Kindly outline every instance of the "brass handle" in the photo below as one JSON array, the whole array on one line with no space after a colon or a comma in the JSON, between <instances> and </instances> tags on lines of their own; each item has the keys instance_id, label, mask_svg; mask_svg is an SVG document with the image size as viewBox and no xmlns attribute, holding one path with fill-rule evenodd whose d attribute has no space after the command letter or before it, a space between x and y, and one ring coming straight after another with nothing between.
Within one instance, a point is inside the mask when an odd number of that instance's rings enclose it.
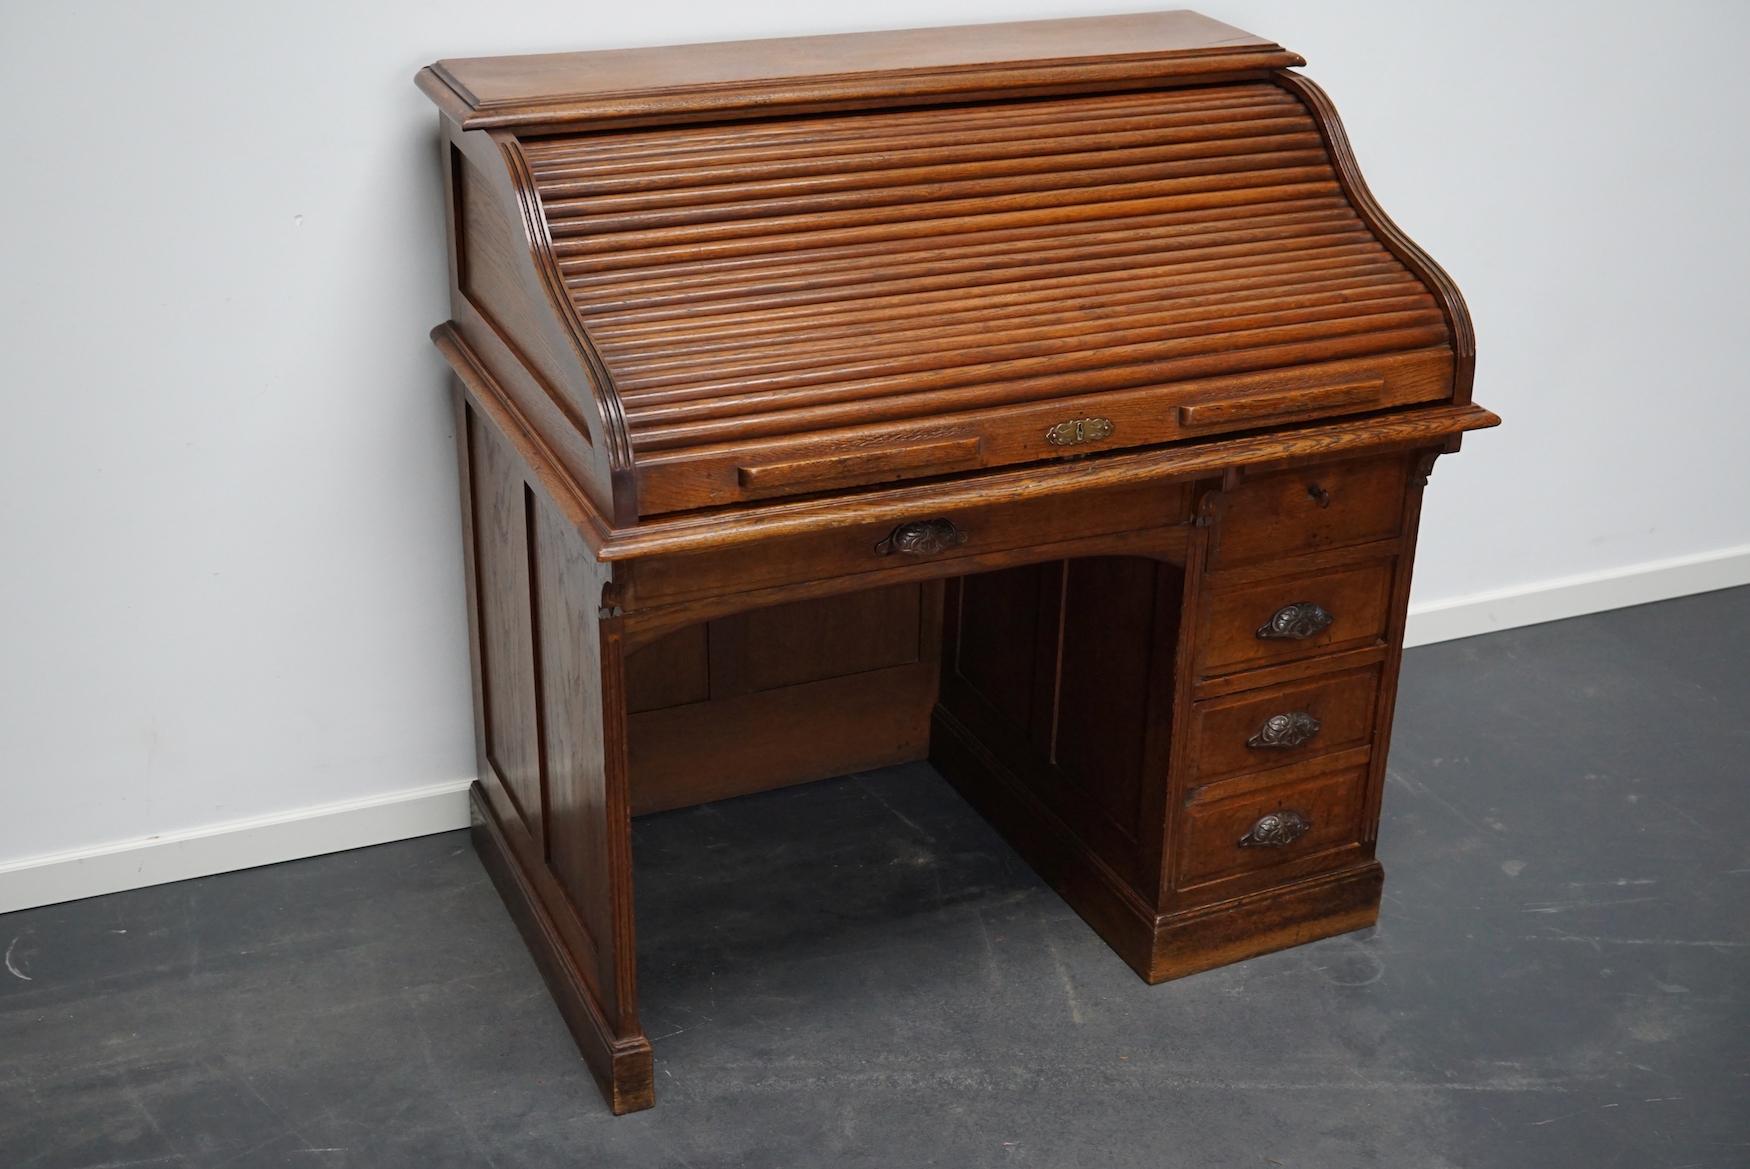
<instances>
[{"instance_id":1,"label":"brass handle","mask_svg":"<svg viewBox=\"0 0 1750 1169\"><path fill-rule=\"evenodd\" d=\"M1308 496L1322 509L1329 508L1332 498L1328 490L1318 483L1311 483L1307 489Z\"/></svg>"},{"instance_id":2,"label":"brass handle","mask_svg":"<svg viewBox=\"0 0 1750 1169\"><path fill-rule=\"evenodd\" d=\"M1315 602L1307 601L1298 601L1283 606L1275 612L1269 620L1257 629L1256 638L1263 640L1304 640L1317 635L1330 627L1336 619L1333 615Z\"/></svg>"},{"instance_id":3,"label":"brass handle","mask_svg":"<svg viewBox=\"0 0 1750 1169\"><path fill-rule=\"evenodd\" d=\"M1306 743L1317 735L1322 725L1319 719L1305 711L1293 711L1274 715L1267 719L1259 730L1247 740L1247 746L1254 749L1285 749L1297 747Z\"/></svg>"},{"instance_id":4,"label":"brass handle","mask_svg":"<svg viewBox=\"0 0 1750 1169\"><path fill-rule=\"evenodd\" d=\"M932 555L963 544L967 541L967 535L946 518L925 521L912 521L899 525L885 538L877 544L875 550L880 555L899 553L909 555Z\"/></svg>"},{"instance_id":5,"label":"brass handle","mask_svg":"<svg viewBox=\"0 0 1750 1169\"><path fill-rule=\"evenodd\" d=\"M1312 827L1311 821L1303 814L1294 810L1286 809L1262 815L1238 842L1239 847L1285 847L1295 842L1307 833Z\"/></svg>"}]
</instances>

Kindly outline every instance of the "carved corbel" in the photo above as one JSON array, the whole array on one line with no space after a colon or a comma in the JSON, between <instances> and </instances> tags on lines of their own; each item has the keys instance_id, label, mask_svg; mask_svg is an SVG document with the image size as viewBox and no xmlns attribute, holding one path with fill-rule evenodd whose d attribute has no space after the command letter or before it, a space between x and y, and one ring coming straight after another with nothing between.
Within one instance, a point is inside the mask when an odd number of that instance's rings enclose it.
<instances>
[{"instance_id":1,"label":"carved corbel","mask_svg":"<svg viewBox=\"0 0 1750 1169\"><path fill-rule=\"evenodd\" d=\"M1443 452L1439 449L1431 449L1418 452L1412 468L1411 479L1412 485L1418 488L1422 488L1426 486L1429 480L1436 461Z\"/></svg>"}]
</instances>

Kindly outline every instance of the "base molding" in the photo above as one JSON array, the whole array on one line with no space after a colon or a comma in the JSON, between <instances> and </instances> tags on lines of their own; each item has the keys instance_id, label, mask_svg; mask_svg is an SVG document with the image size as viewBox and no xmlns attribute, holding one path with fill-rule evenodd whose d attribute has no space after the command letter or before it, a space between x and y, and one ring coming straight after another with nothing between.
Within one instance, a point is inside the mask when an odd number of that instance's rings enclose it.
<instances>
[{"instance_id":1,"label":"base molding","mask_svg":"<svg viewBox=\"0 0 1750 1169\"><path fill-rule=\"evenodd\" d=\"M1363 866L1252 896L1158 919L1146 978L1151 984L1167 981L1308 942L1372 926L1378 919L1384 872L1376 860Z\"/></svg>"},{"instance_id":2,"label":"base molding","mask_svg":"<svg viewBox=\"0 0 1750 1169\"><path fill-rule=\"evenodd\" d=\"M646 1036L616 1037L591 993L586 980L563 943L553 917L539 897L511 847L479 781L469 788L471 835L474 846L535 961L576 1044L614 1114L621 1115L654 1106L652 1048Z\"/></svg>"}]
</instances>

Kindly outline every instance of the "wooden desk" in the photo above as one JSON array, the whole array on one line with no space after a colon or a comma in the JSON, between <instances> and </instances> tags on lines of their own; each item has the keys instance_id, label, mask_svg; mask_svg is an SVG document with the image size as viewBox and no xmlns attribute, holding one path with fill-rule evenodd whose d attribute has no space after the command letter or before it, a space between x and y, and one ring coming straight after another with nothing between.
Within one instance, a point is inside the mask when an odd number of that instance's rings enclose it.
<instances>
[{"instance_id":1,"label":"wooden desk","mask_svg":"<svg viewBox=\"0 0 1750 1169\"><path fill-rule=\"evenodd\" d=\"M419 74L442 113L454 317L433 335L455 374L481 779L473 791L477 844L616 1113L651 1105L651 1048L637 1020L631 816L910 759L929 758L1147 982L1157 982L1374 922L1382 884L1374 844L1421 494L1435 457L1496 417L1470 402L1474 345L1465 306L1448 277L1386 218L1366 191L1330 104L1280 46L1186 12L663 49L442 61Z\"/></svg>"}]
</instances>

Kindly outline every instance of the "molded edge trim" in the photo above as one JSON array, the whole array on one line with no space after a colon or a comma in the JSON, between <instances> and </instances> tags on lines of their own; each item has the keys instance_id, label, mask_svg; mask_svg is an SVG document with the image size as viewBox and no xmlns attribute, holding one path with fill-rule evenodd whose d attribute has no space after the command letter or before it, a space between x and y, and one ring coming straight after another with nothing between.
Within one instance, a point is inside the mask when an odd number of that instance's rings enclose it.
<instances>
[{"instance_id":1,"label":"molded edge trim","mask_svg":"<svg viewBox=\"0 0 1750 1169\"><path fill-rule=\"evenodd\" d=\"M1475 357L1475 334L1468 308L1453 279L1389 217L1373 196L1361 172L1345 130L1333 103L1323 89L1303 75L1280 69L1273 74L1276 83L1302 101L1318 128L1347 199L1367 227L1432 293L1441 306L1449 328L1454 359L1454 400L1459 403L1471 402Z\"/></svg>"},{"instance_id":2,"label":"molded edge trim","mask_svg":"<svg viewBox=\"0 0 1750 1169\"><path fill-rule=\"evenodd\" d=\"M749 81L720 82L634 90L481 102L439 61L419 71L415 83L466 130L511 129L524 132L611 128L878 107L887 108L936 102L973 102L1052 94L1067 94L1265 78L1274 69L1305 65L1303 57L1271 43L1235 49L1211 49L1142 55L1047 59L1001 63L883 70Z\"/></svg>"}]
</instances>

